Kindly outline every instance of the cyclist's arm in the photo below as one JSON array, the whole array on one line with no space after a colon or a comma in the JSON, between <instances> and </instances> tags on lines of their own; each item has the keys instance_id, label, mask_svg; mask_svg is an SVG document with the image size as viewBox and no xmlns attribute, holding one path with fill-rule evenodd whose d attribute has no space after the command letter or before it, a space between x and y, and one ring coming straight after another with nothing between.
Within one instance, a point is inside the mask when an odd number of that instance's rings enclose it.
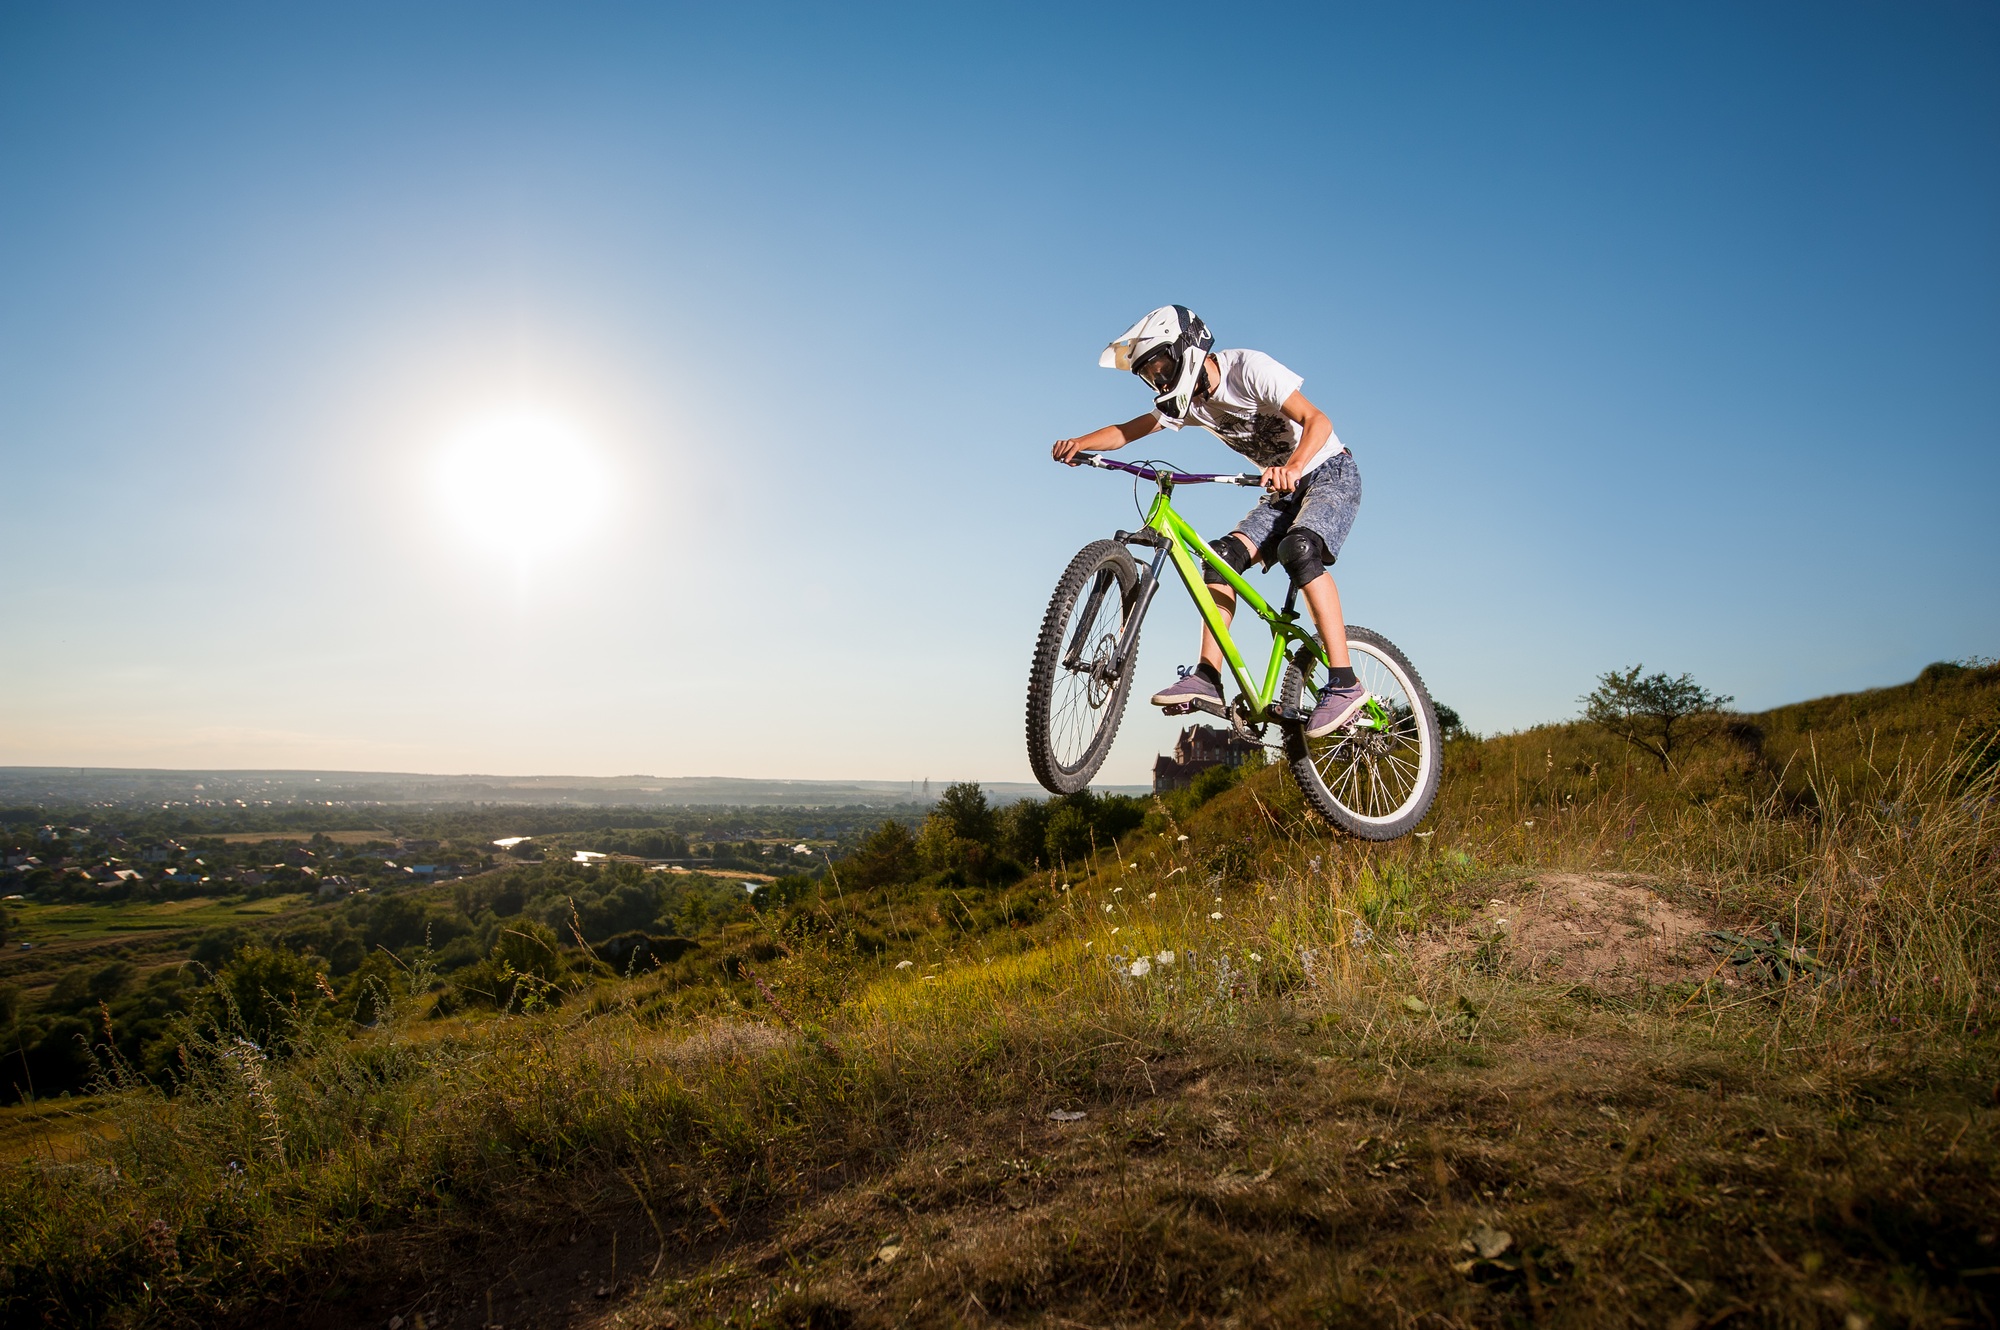
<instances>
[{"instance_id":1,"label":"cyclist's arm","mask_svg":"<svg viewBox=\"0 0 2000 1330\"><path fill-rule=\"evenodd\" d=\"M1295 390L1280 407L1286 417L1301 425L1302 430L1300 442L1286 462L1279 466L1263 468L1265 486L1281 494L1296 489L1303 467L1318 451L1332 433L1332 427L1327 417L1300 392Z\"/></svg>"},{"instance_id":2,"label":"cyclist's arm","mask_svg":"<svg viewBox=\"0 0 2000 1330\"><path fill-rule=\"evenodd\" d=\"M1115 450L1158 431L1162 426L1157 413L1150 413L1121 424L1108 425L1082 436L1057 441L1051 453L1055 460L1074 465L1074 456L1083 451L1099 452Z\"/></svg>"}]
</instances>

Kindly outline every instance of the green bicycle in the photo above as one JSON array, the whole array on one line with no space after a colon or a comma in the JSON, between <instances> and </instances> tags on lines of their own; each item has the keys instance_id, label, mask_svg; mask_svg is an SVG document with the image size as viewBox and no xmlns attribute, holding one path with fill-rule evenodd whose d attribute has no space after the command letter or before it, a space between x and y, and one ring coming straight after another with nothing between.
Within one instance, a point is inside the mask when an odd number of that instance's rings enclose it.
<instances>
[{"instance_id":1,"label":"green bicycle","mask_svg":"<svg viewBox=\"0 0 2000 1330\"><path fill-rule=\"evenodd\" d=\"M1077 464L1130 473L1159 486L1142 529L1089 543L1073 558L1056 586L1038 636L1028 687L1027 734L1031 767L1042 786L1061 795L1085 789L1108 755L1129 697L1143 619L1161 583L1162 565L1170 560L1225 657L1239 693L1232 703L1195 702L1194 707L1226 720L1237 735L1262 745L1269 726L1277 726L1285 759L1308 804L1334 826L1364 840L1391 840L1410 833L1427 814L1439 783L1441 737L1434 706L1416 670L1402 651L1380 634L1351 624L1347 630L1351 660L1370 697L1351 724L1321 739L1308 739L1304 730L1327 678L1321 645L1295 609L1296 587L1276 610L1208 545L1170 504L1174 485L1192 483L1261 484L1260 476L1188 474L1117 462L1083 452ZM1231 586L1240 600L1271 628L1273 642L1261 688L1255 683L1201 575L1204 563ZM1128 547L1152 548L1150 565L1141 569Z\"/></svg>"}]
</instances>

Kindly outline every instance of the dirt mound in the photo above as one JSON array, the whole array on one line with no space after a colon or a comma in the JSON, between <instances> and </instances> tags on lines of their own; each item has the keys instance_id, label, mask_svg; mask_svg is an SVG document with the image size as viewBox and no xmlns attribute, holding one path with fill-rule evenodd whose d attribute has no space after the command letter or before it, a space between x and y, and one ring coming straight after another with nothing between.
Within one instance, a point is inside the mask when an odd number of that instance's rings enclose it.
<instances>
[{"instance_id":1,"label":"dirt mound","mask_svg":"<svg viewBox=\"0 0 2000 1330\"><path fill-rule=\"evenodd\" d=\"M1585 984L1608 991L1705 978L1715 961L1702 940L1711 923L1675 906L1634 880L1574 874L1548 874L1510 892L1508 899L1491 898L1473 921L1428 935L1418 949L1419 961L1452 960L1504 968L1539 981Z\"/></svg>"}]
</instances>

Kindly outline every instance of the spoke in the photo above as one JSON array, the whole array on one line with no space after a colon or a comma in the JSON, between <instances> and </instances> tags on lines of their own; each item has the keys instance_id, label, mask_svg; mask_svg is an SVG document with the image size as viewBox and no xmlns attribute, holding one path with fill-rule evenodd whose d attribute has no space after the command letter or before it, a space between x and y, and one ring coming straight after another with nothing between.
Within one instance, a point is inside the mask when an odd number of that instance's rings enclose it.
<instances>
[{"instance_id":1,"label":"spoke","mask_svg":"<svg viewBox=\"0 0 2000 1330\"><path fill-rule=\"evenodd\" d=\"M1400 771L1408 775L1413 785L1418 767L1393 752L1385 751L1381 756L1385 763L1392 764Z\"/></svg>"}]
</instances>

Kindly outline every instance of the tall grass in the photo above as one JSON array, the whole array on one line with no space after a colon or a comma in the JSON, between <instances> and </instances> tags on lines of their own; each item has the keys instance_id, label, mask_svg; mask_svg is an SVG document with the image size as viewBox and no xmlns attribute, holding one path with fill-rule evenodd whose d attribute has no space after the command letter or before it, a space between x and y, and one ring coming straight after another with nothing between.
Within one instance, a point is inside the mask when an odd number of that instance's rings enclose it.
<instances>
[{"instance_id":1,"label":"tall grass","mask_svg":"<svg viewBox=\"0 0 2000 1330\"><path fill-rule=\"evenodd\" d=\"M356 1259L386 1235L435 1233L480 1215L535 1212L587 1177L631 1197L664 1247L730 1226L761 1203L800 1193L828 1162L890 1154L923 1122L1020 1102L1059 1104L1141 1039L1170 1040L1266 1019L1282 1005L1347 1011L1359 1046L1419 1037L1381 1014L1412 989L1441 983L1415 968L1407 943L1430 924L1458 919L1497 882L1553 870L1630 872L1744 926L1777 921L1839 976L1811 993L1859 1021L1920 1011L1963 1021L1981 1016L2000 987L1994 908L2000 775L1978 749L1906 751L1882 766L1748 768L1726 751L1662 777L1615 761L1574 728L1453 746L1446 790L1423 835L1387 847L1335 840L1307 819L1282 770L1264 770L1179 822L1170 809L1110 851L1047 877L1057 910L1033 932L969 936L951 959L900 969L831 956L816 980L793 955L771 969L787 1000L689 1023L645 1016L670 1007L652 979L600 982L594 999L535 1013L443 1022L421 1019L419 992L378 1004L379 1026L353 1039L301 1020L285 1057L271 1057L236 1030L187 1030L173 1094L107 1062L104 1088L115 1105L79 1154L34 1156L0 1172L0 1304L12 1319L77 1323L219 1309L331 1258Z\"/></svg>"}]
</instances>

